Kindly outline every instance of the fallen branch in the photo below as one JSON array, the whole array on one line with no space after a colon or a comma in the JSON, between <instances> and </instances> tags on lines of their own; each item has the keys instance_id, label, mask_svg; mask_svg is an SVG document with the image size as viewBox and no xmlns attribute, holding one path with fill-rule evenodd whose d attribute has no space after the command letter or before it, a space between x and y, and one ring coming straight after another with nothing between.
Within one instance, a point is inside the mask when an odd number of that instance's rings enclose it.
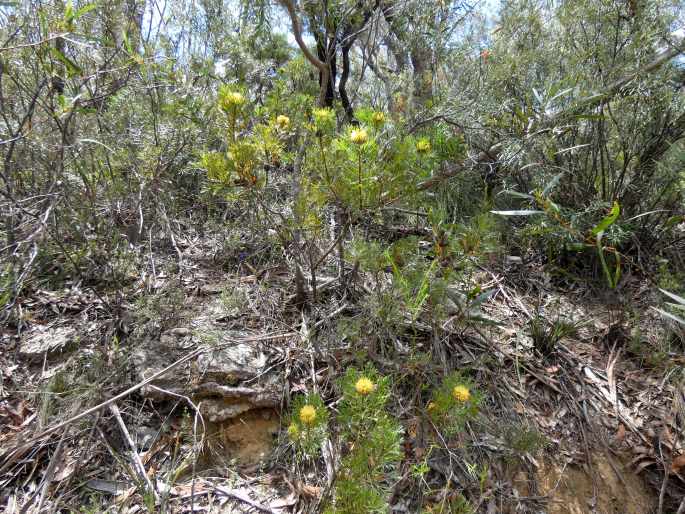
<instances>
[{"instance_id":1,"label":"fallen branch","mask_svg":"<svg viewBox=\"0 0 685 514\"><path fill-rule=\"evenodd\" d=\"M134 463L134 467L138 472L142 481L146 484L148 490L154 497L156 502L159 502L159 496L155 488L147 475L145 468L141 460L136 447L124 422L118 407L114 401L109 407L110 411L114 416L118 423L125 440L131 450L132 459Z\"/></svg>"},{"instance_id":2,"label":"fallen branch","mask_svg":"<svg viewBox=\"0 0 685 514\"><path fill-rule=\"evenodd\" d=\"M220 486L212 484L215 491L243 502L258 510L272 514L279 514L278 512L253 500L244 494L238 491L226 489Z\"/></svg>"}]
</instances>

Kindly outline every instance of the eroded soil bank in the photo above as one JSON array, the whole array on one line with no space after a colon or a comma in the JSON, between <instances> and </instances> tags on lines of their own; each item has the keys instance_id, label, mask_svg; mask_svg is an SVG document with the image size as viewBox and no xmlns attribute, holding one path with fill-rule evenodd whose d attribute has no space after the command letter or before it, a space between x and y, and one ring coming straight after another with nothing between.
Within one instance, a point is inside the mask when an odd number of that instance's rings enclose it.
<instances>
[{"instance_id":1,"label":"eroded soil bank","mask_svg":"<svg viewBox=\"0 0 685 514\"><path fill-rule=\"evenodd\" d=\"M500 281L493 282L498 291L483 307L483 313L499 323L483 333L452 333L443 342L450 367L470 370L484 399L478 418L449 440L436 433L427 417L421 384L442 373L442 369L421 356L431 351L432 327L416 324L407 338L397 341L395 362L368 350L374 334L366 328L334 321L341 308L333 301L316 338L311 335L314 324L299 312L299 325L272 322L249 305L274 306L290 298L282 290L275 299L282 276L275 272L226 280L187 281L183 300L162 324L157 313L137 325L123 346L102 346L97 335L106 327L95 320L85 323L78 307L91 305L91 299L72 298L69 291L46 300L48 308L80 313L24 332L16 343L17 364L3 363L5 384L35 384L35 401L27 401L25 395L8 395L0 404L4 506L9 513L20 502L10 487L36 478L28 462L54 464L51 489L82 478L98 513L115 506L122 512L137 512L145 502L131 449L135 450L158 492L157 509L163 504L167 512L186 512L191 502L207 512L318 512L329 498L340 456L350 449L340 445L336 430L331 430L331 443L318 459L303 459L294 454L286 432L290 401L315 385L326 395L333 420L337 414L336 379L348 366L359 366L369 361L404 387L396 396L412 400L393 407L402 426L403 454L397 470L392 512L457 512L443 507L464 494L476 513L625 514L656 513L663 480L663 458L671 460L662 513L676 513L683 489L679 399L678 385L656 373L644 373L631 354L627 323L598 315L599 308L556 293L546 296L546 309L586 321L577 333L562 340L554 355L544 359L536 356L528 324L534 304ZM104 401L136 383L141 387L117 402L130 437L129 442L108 407L101 410L105 425L88 418L19 450L27 427L35 427L33 434L68 417L55 418L55 412L79 414L92 394ZM642 338L658 337L646 319L640 329ZM427 493L417 494L417 480L423 481ZM237 311L234 298L248 299ZM170 293L162 287L158 295L168 298ZM63 433L64 447L56 454Z\"/></svg>"}]
</instances>

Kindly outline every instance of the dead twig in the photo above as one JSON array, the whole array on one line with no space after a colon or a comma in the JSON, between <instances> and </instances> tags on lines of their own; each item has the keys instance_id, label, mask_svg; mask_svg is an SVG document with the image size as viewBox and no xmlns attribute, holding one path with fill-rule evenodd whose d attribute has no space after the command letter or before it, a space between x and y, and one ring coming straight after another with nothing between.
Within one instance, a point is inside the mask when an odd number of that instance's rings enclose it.
<instances>
[{"instance_id":1,"label":"dead twig","mask_svg":"<svg viewBox=\"0 0 685 514\"><path fill-rule=\"evenodd\" d=\"M676 514L684 514L685 512L685 497L684 497L680 504Z\"/></svg>"},{"instance_id":2,"label":"dead twig","mask_svg":"<svg viewBox=\"0 0 685 514\"><path fill-rule=\"evenodd\" d=\"M109 409L117 421L126 442L131 450L131 455L135 468L139 474L141 479L146 485L151 494L153 494L156 503L159 502L159 496L157 491L148 477L144 466L141 460L136 447L124 422L116 402L114 402L109 405Z\"/></svg>"},{"instance_id":3,"label":"dead twig","mask_svg":"<svg viewBox=\"0 0 685 514\"><path fill-rule=\"evenodd\" d=\"M199 405L197 405L187 396L183 395L160 388L156 386L152 385L151 388L159 392L175 397L183 399L195 410L195 414L193 426L193 452L192 473L191 492L190 496L191 502L191 512L194 512L194 505L196 493L195 489L197 456L204 445L205 435L207 431L205 422L200 410ZM202 435L199 442L197 438L198 418L202 425Z\"/></svg>"},{"instance_id":4,"label":"dead twig","mask_svg":"<svg viewBox=\"0 0 685 514\"><path fill-rule=\"evenodd\" d=\"M65 431L59 441L56 449L47 467L40 489L40 498L35 512L41 512L42 509L47 496L47 492L50 484L54 476L55 470L62 454L63 443L66 437L67 431Z\"/></svg>"},{"instance_id":5,"label":"dead twig","mask_svg":"<svg viewBox=\"0 0 685 514\"><path fill-rule=\"evenodd\" d=\"M273 514L279 514L278 512L253 500L246 495L239 491L226 489L220 486L212 484L215 491L226 496L234 498L247 504L254 508L266 513Z\"/></svg>"}]
</instances>

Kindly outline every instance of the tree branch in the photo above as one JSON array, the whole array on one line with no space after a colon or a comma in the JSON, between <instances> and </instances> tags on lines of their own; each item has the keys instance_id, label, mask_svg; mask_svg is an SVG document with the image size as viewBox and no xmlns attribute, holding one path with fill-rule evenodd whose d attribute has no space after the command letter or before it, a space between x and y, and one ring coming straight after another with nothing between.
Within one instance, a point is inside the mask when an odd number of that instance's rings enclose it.
<instances>
[{"instance_id":1,"label":"tree branch","mask_svg":"<svg viewBox=\"0 0 685 514\"><path fill-rule=\"evenodd\" d=\"M278 0L287 10L291 20L293 34L298 45L307 60L321 72L321 87L319 103L324 106L326 92L330 75L328 65L312 53L305 43L302 37L302 28L296 11L296 7L293 0Z\"/></svg>"},{"instance_id":2,"label":"tree branch","mask_svg":"<svg viewBox=\"0 0 685 514\"><path fill-rule=\"evenodd\" d=\"M680 54L685 52L685 38L680 34L671 34L677 39L672 43L672 48L660 52L651 62L635 71L617 80L611 84L603 91L580 100L571 107L551 116L545 123L547 125L553 124L566 116L573 115L588 108L594 107L614 96L634 80L639 77L646 75L656 70L669 61Z\"/></svg>"}]
</instances>

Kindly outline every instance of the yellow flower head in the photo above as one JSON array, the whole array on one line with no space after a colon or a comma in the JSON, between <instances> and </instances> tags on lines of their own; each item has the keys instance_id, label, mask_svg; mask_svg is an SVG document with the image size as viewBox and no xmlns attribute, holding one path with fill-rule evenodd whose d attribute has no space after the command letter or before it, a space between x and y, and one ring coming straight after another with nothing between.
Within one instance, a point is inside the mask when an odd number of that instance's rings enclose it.
<instances>
[{"instance_id":1,"label":"yellow flower head","mask_svg":"<svg viewBox=\"0 0 685 514\"><path fill-rule=\"evenodd\" d=\"M431 149L431 145L429 140L425 138L422 138L417 142L416 147L417 152L422 153L426 153L430 151Z\"/></svg>"},{"instance_id":2,"label":"yellow flower head","mask_svg":"<svg viewBox=\"0 0 685 514\"><path fill-rule=\"evenodd\" d=\"M299 437L300 433L300 431L296 424L291 424L287 429L289 437L293 440L295 440Z\"/></svg>"},{"instance_id":3,"label":"yellow flower head","mask_svg":"<svg viewBox=\"0 0 685 514\"><path fill-rule=\"evenodd\" d=\"M288 116L282 115L278 115L276 119L276 124L282 129L286 129L290 124L290 119Z\"/></svg>"},{"instance_id":4,"label":"yellow flower head","mask_svg":"<svg viewBox=\"0 0 685 514\"><path fill-rule=\"evenodd\" d=\"M454 399L458 401L463 403L467 402L470 398L471 394L469 390L466 386L458 385L453 388L452 393Z\"/></svg>"},{"instance_id":5,"label":"yellow flower head","mask_svg":"<svg viewBox=\"0 0 685 514\"><path fill-rule=\"evenodd\" d=\"M360 377L357 381L355 385L355 389L358 394L364 396L372 392L375 388L375 384L369 379L365 377Z\"/></svg>"},{"instance_id":6,"label":"yellow flower head","mask_svg":"<svg viewBox=\"0 0 685 514\"><path fill-rule=\"evenodd\" d=\"M384 113L380 111L375 111L372 116L372 120L376 126L380 126L384 124L385 120L385 115Z\"/></svg>"},{"instance_id":7,"label":"yellow flower head","mask_svg":"<svg viewBox=\"0 0 685 514\"><path fill-rule=\"evenodd\" d=\"M368 134L366 129L361 128L359 129L355 129L351 131L350 135L350 139L354 144L361 145L368 141Z\"/></svg>"},{"instance_id":8,"label":"yellow flower head","mask_svg":"<svg viewBox=\"0 0 685 514\"><path fill-rule=\"evenodd\" d=\"M328 108L313 109L313 116L315 125L318 130L325 130L333 127L335 122L335 115L334 111Z\"/></svg>"},{"instance_id":9,"label":"yellow flower head","mask_svg":"<svg viewBox=\"0 0 685 514\"><path fill-rule=\"evenodd\" d=\"M224 94L221 100L221 107L226 110L240 106L245 103L245 99L244 95L239 92L235 91L231 91Z\"/></svg>"},{"instance_id":10,"label":"yellow flower head","mask_svg":"<svg viewBox=\"0 0 685 514\"><path fill-rule=\"evenodd\" d=\"M299 412L299 417L301 422L306 425L311 425L315 422L317 415L315 407L311 405L304 405Z\"/></svg>"},{"instance_id":11,"label":"yellow flower head","mask_svg":"<svg viewBox=\"0 0 685 514\"><path fill-rule=\"evenodd\" d=\"M430 412L436 408L436 404L432 401L428 403L427 407L427 411Z\"/></svg>"}]
</instances>

